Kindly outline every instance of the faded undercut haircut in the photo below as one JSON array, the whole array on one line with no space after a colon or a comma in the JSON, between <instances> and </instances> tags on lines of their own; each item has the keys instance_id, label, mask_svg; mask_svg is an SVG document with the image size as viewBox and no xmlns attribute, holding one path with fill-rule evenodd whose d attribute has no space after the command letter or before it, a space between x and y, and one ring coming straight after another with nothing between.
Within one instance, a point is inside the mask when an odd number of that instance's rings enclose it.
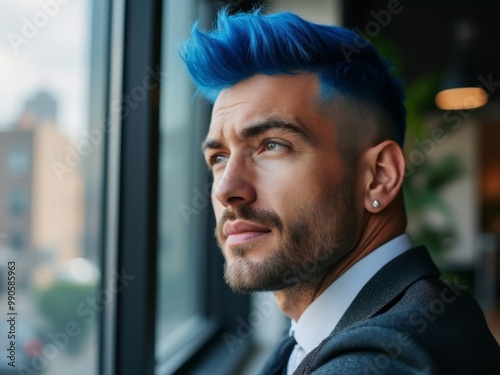
<instances>
[{"instance_id":1,"label":"faded undercut haircut","mask_svg":"<svg viewBox=\"0 0 500 375\"><path fill-rule=\"evenodd\" d=\"M391 74L391 65L382 59L374 47L355 33L344 28L311 23L292 13L286 12L265 15L260 8L248 13L229 14L224 8L218 14L217 25L212 31L200 31L198 22L193 26L191 38L182 45L180 54L199 92L213 103L221 91L258 74L268 75L310 73L317 74L321 90L316 100L319 111L326 115L336 127L339 151L347 162L354 163L363 150L384 140L391 139L403 146L406 126L403 88L401 82Z\"/></svg>"}]
</instances>

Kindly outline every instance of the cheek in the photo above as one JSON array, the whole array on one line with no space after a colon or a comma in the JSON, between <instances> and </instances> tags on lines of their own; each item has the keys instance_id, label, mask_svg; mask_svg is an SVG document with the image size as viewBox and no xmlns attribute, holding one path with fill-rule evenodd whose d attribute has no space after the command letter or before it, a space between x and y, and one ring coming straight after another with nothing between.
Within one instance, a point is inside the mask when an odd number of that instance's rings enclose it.
<instances>
[{"instance_id":1,"label":"cheek","mask_svg":"<svg viewBox=\"0 0 500 375\"><path fill-rule=\"evenodd\" d=\"M289 197L289 200L298 202L316 198L323 195L337 185L339 181L338 176L329 168L313 165L309 165L308 167L298 168L291 170L287 173L278 174L272 181L267 188L270 191L274 191L276 196L280 194Z\"/></svg>"},{"instance_id":2,"label":"cheek","mask_svg":"<svg viewBox=\"0 0 500 375\"><path fill-rule=\"evenodd\" d=\"M217 220L221 217L224 210L225 209L223 205L212 195L212 204L214 213Z\"/></svg>"},{"instance_id":3,"label":"cheek","mask_svg":"<svg viewBox=\"0 0 500 375\"><path fill-rule=\"evenodd\" d=\"M259 187L259 206L264 209L268 209L274 211L280 218L286 222L292 217L300 213L301 209L308 206L309 202L316 199L321 193L321 183L318 182L311 173L303 169L290 169L287 171L282 170L271 175L261 176Z\"/></svg>"}]
</instances>

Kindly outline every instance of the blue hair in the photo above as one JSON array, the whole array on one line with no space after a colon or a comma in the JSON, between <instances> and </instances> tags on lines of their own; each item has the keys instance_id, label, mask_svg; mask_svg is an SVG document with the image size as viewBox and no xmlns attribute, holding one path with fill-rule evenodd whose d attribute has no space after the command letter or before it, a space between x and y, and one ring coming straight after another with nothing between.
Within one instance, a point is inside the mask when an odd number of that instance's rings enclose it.
<instances>
[{"instance_id":1,"label":"blue hair","mask_svg":"<svg viewBox=\"0 0 500 375\"><path fill-rule=\"evenodd\" d=\"M406 111L404 105L404 95L401 82L390 74L391 67L389 63L381 59L377 51L373 46L353 32L342 27L315 24L305 20L294 14L287 12L265 15L258 9L250 13L229 14L224 8L218 15L217 28L208 32L201 32L197 23L193 26L192 36L183 46L180 52L191 77L201 94L213 103L221 91L257 74L275 75L280 74L297 74L301 72L312 72L318 75L321 88L320 99L324 101L338 95L359 104L358 108L368 107L371 112L382 113L381 118L388 119L389 124L384 126L392 138L402 146L404 141L406 124Z\"/></svg>"}]
</instances>

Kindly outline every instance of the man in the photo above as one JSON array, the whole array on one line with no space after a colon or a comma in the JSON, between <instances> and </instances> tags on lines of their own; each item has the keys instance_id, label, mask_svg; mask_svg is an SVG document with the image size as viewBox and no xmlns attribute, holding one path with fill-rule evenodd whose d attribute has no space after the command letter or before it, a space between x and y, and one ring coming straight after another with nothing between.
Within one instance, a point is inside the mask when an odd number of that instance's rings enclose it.
<instances>
[{"instance_id":1,"label":"man","mask_svg":"<svg viewBox=\"0 0 500 375\"><path fill-rule=\"evenodd\" d=\"M202 150L214 177L212 200L217 220L216 237L225 258L225 277L229 285L237 292L274 291L279 306L292 320L291 335L283 340L265 365L262 374L497 374L500 370L500 349L488 329L481 310L462 286L443 283L424 246L413 248L405 232L406 220L401 188L405 169L402 147L405 133L405 113L402 88L373 47L346 29L312 24L291 13L264 15L259 11L231 16L224 10L219 14L217 30L205 33L194 27L192 37L181 52L186 65L200 92L214 103L211 124Z\"/></svg>"}]
</instances>

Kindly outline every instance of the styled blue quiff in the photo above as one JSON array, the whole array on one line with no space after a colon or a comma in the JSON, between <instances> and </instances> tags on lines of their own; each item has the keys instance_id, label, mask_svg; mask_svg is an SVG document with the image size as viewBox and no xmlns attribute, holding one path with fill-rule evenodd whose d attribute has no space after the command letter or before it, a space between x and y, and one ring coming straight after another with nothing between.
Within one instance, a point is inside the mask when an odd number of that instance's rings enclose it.
<instances>
[{"instance_id":1,"label":"styled blue quiff","mask_svg":"<svg viewBox=\"0 0 500 375\"><path fill-rule=\"evenodd\" d=\"M400 81L390 74L390 64L382 60L375 48L352 31L339 27L311 23L292 13L263 14L259 9L249 13L228 14L226 9L219 11L216 28L207 32L201 31L197 23L193 26L191 38L185 42L180 51L181 56L199 92L213 103L221 91L257 74L277 75L282 74L314 73L318 75L321 89L317 102L326 113L350 117L343 129L344 134L350 134L351 142L343 143L345 148L356 148L369 129L376 129L371 143L393 138L402 147L405 135L405 119L404 94Z\"/></svg>"}]
</instances>

